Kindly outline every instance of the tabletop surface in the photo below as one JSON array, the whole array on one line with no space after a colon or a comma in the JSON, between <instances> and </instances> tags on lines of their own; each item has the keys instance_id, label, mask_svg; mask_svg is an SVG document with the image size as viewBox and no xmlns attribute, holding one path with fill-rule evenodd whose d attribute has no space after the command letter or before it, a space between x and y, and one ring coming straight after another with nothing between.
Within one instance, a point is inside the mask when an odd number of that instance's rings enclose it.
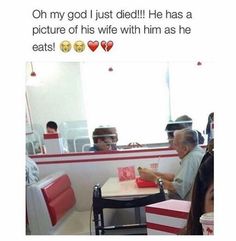
<instances>
[{"instance_id":1,"label":"tabletop surface","mask_svg":"<svg viewBox=\"0 0 236 241\"><path fill-rule=\"evenodd\" d=\"M159 193L159 188L152 187L148 188L140 188L136 185L136 181L135 180L119 181L118 177L110 177L104 184L102 187L102 197L111 198L117 197L118 198L122 198L139 197L146 196L152 194Z\"/></svg>"}]
</instances>

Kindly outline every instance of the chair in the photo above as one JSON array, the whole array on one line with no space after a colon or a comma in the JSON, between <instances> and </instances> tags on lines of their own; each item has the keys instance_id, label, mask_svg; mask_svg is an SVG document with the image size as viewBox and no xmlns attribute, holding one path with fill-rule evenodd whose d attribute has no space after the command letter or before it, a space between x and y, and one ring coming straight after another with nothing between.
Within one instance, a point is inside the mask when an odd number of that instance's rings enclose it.
<instances>
[{"instance_id":1,"label":"chair","mask_svg":"<svg viewBox=\"0 0 236 241\"><path fill-rule=\"evenodd\" d=\"M29 155L33 155L37 154L42 153L42 143L40 135L37 131L33 131L29 133L26 133L26 153Z\"/></svg>"},{"instance_id":2,"label":"chair","mask_svg":"<svg viewBox=\"0 0 236 241\"><path fill-rule=\"evenodd\" d=\"M110 230L127 229L142 228L146 228L146 223L139 223L122 225L110 226L105 226L104 223L104 216L103 209L112 209L133 208L142 207L151 204L163 201L165 201L165 195L162 181L160 181L159 184L160 192L158 193L139 198L137 198L129 200L119 200L107 198L102 198L101 188L99 184L95 185L93 189L93 213L95 228L95 234L98 235L104 235L106 231Z\"/></svg>"},{"instance_id":3,"label":"chair","mask_svg":"<svg viewBox=\"0 0 236 241\"><path fill-rule=\"evenodd\" d=\"M86 120L78 120L76 121L70 121L62 122L59 126L60 133L64 140L66 140L68 147L68 151L71 152L78 152L82 151L82 146L85 144L89 144L90 142L88 129L87 122Z\"/></svg>"},{"instance_id":4,"label":"chair","mask_svg":"<svg viewBox=\"0 0 236 241\"><path fill-rule=\"evenodd\" d=\"M82 147L82 152L86 152L90 151L90 149L92 145L90 144L84 144Z\"/></svg>"},{"instance_id":5,"label":"chair","mask_svg":"<svg viewBox=\"0 0 236 241\"><path fill-rule=\"evenodd\" d=\"M79 152L83 151L83 146L85 145L89 145L90 147L90 140L88 136L78 136L74 138L73 143L74 148L75 152Z\"/></svg>"}]
</instances>

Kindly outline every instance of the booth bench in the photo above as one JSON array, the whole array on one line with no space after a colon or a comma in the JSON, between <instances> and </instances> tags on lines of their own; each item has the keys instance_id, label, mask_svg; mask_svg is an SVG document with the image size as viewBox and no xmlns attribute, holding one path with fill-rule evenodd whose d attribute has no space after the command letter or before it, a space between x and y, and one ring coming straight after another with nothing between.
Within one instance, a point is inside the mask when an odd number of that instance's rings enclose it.
<instances>
[{"instance_id":1,"label":"booth bench","mask_svg":"<svg viewBox=\"0 0 236 241\"><path fill-rule=\"evenodd\" d=\"M93 223L90 219L90 211L77 211L75 207L76 201L75 195L73 190L69 176L64 173L57 173L46 177L35 184L28 186L26 190L27 212L28 222L30 231L32 235L51 235L55 234L88 235L90 234L90 228L94 231L94 227L89 226Z\"/></svg>"}]
</instances>

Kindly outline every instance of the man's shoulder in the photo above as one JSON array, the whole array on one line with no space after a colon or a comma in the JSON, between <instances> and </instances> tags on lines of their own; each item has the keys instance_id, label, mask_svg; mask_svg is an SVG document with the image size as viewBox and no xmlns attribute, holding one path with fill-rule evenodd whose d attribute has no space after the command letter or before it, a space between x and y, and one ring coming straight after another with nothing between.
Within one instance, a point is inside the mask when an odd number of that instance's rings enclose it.
<instances>
[{"instance_id":1,"label":"man's shoulder","mask_svg":"<svg viewBox=\"0 0 236 241\"><path fill-rule=\"evenodd\" d=\"M190 152L186 155L184 159L190 159L199 160L197 161L201 160L204 155L205 151L200 147L198 146L196 147Z\"/></svg>"},{"instance_id":2,"label":"man's shoulder","mask_svg":"<svg viewBox=\"0 0 236 241\"><path fill-rule=\"evenodd\" d=\"M191 164L194 165L195 165L199 166L203 157L205 153L204 149L200 148L202 147L196 146L198 147L195 147L193 151L190 153L189 158L190 160L191 158Z\"/></svg>"},{"instance_id":3,"label":"man's shoulder","mask_svg":"<svg viewBox=\"0 0 236 241\"><path fill-rule=\"evenodd\" d=\"M199 146L196 146L190 153L191 154L196 155L200 154L198 155L204 155L205 152L203 148Z\"/></svg>"}]
</instances>

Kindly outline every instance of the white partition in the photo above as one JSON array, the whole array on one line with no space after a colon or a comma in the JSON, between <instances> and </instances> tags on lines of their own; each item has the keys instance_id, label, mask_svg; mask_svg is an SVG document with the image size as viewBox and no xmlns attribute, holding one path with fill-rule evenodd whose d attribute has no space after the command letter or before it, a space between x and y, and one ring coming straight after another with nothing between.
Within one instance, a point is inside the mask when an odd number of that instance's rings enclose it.
<instances>
[{"instance_id":1,"label":"white partition","mask_svg":"<svg viewBox=\"0 0 236 241\"><path fill-rule=\"evenodd\" d=\"M44 177L54 172L63 171L68 174L71 180L73 188L74 189L77 201L77 208L80 210L90 210L92 203L92 187L98 183L102 185L110 177L117 176L117 168L127 166L135 166L136 170L136 175L138 175L137 169L139 166L148 167L153 163L158 162L159 166L158 170L162 172L175 172L179 165L179 159L176 152L168 148L161 148L159 149L127 150L107 152L108 153L100 152L91 152L67 154L43 155L37 155L31 156L39 166L40 176Z\"/></svg>"}]
</instances>

